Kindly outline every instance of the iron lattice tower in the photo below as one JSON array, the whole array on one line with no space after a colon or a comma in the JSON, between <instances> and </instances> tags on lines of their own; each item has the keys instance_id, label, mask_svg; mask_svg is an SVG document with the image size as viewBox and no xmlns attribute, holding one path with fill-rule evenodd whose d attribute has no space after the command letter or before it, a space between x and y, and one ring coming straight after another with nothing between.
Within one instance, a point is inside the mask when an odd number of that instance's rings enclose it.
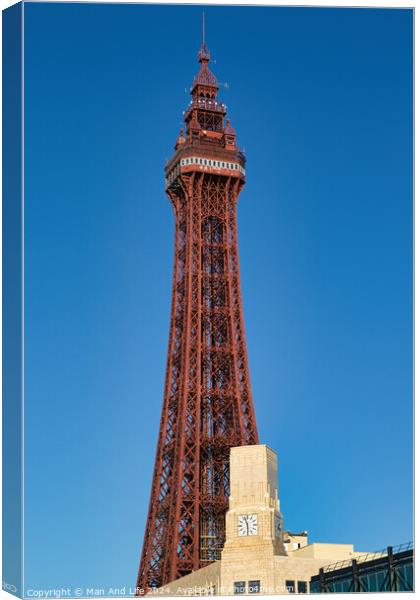
<instances>
[{"instance_id":1,"label":"iron lattice tower","mask_svg":"<svg viewBox=\"0 0 420 600\"><path fill-rule=\"evenodd\" d=\"M225 518L229 495L229 452L231 447L259 443L250 385L241 301L237 233L236 207L239 193L245 182L245 157L236 144L236 133L226 116L226 106L217 100L218 84L208 65L211 56L204 41L198 55L200 68L191 88L192 99L184 117L186 133L181 130L175 146L175 154L166 166L166 191L174 209L176 226L171 322L163 407L149 509L137 585L139 596L151 587L158 587L185 575L220 558L225 538Z\"/></svg>"}]
</instances>

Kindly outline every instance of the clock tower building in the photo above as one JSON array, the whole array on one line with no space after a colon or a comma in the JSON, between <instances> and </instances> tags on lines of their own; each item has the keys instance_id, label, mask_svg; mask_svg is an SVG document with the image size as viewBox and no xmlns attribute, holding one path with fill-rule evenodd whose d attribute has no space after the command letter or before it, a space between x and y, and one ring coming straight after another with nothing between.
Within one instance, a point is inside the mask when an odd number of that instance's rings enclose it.
<instances>
[{"instance_id":1,"label":"clock tower building","mask_svg":"<svg viewBox=\"0 0 420 600\"><path fill-rule=\"evenodd\" d=\"M245 581L255 581L255 587L264 584L265 589L274 587L275 581L261 581L261 572L269 574L268 563L274 562L276 556L287 556L283 541L283 519L280 509L278 490L278 470L276 453L265 445L231 448L230 464L231 490L229 509L226 515L226 542L222 552L221 577L223 584L229 590ZM261 591L257 588L254 592Z\"/></svg>"}]
</instances>

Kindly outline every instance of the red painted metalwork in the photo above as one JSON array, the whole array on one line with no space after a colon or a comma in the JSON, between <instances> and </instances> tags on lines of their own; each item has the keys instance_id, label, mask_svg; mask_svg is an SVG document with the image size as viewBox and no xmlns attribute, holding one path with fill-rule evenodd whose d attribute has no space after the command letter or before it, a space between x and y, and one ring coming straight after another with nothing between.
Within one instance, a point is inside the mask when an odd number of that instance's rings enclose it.
<instances>
[{"instance_id":1,"label":"red painted metalwork","mask_svg":"<svg viewBox=\"0 0 420 600\"><path fill-rule=\"evenodd\" d=\"M137 585L137 595L183 576L219 558L225 537L225 518L229 495L229 447L259 443L249 377L240 288L236 211L238 196L245 182L245 157L236 144L236 133L226 116L226 106L217 101L218 83L208 66L210 55L204 41L199 53L200 69L191 88L192 100L184 116L186 132L181 131L176 143L174 157L166 164L166 190L174 209L176 224L172 306L168 356L163 407L149 509Z\"/></svg>"}]
</instances>

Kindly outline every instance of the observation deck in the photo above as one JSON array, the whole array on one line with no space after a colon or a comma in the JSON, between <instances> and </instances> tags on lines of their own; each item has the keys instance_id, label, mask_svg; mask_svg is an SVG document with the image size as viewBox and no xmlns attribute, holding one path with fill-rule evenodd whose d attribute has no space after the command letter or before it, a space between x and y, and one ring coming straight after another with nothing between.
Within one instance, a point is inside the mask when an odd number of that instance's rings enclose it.
<instances>
[{"instance_id":1,"label":"observation deck","mask_svg":"<svg viewBox=\"0 0 420 600\"><path fill-rule=\"evenodd\" d=\"M222 176L239 178L243 184L246 176L245 166L246 160L243 152L237 148L232 150L225 148L222 144L220 139L220 145L217 138L209 138L209 140L202 139L183 145L165 167L165 177L166 191L178 185L177 180L180 175L195 172L199 172ZM205 138L205 131L203 137Z\"/></svg>"}]
</instances>

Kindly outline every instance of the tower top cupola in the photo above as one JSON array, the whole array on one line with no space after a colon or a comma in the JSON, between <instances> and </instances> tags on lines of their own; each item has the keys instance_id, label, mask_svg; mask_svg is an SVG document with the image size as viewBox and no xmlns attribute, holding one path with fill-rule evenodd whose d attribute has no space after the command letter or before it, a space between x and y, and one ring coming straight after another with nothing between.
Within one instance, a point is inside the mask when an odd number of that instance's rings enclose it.
<instances>
[{"instance_id":1,"label":"tower top cupola","mask_svg":"<svg viewBox=\"0 0 420 600\"><path fill-rule=\"evenodd\" d=\"M203 86L213 88L216 93L218 89L218 83L216 78L209 68L208 65L210 58L210 53L206 45L202 45L199 52L199 61L201 65L200 69L193 82L191 92L193 96L197 86Z\"/></svg>"},{"instance_id":2,"label":"tower top cupola","mask_svg":"<svg viewBox=\"0 0 420 600\"><path fill-rule=\"evenodd\" d=\"M174 157L165 165L167 189L177 184L179 174L185 172L193 170L212 172L223 173L238 180L241 187L245 181L245 157L242 151L238 148L236 132L229 119L226 119L227 109L226 105L218 100L218 83L216 78L209 68L210 52L206 44L203 14L203 25L201 45L198 53L199 71L195 77L190 91L192 97L183 115L186 130L181 130L176 140Z\"/></svg>"}]
</instances>

